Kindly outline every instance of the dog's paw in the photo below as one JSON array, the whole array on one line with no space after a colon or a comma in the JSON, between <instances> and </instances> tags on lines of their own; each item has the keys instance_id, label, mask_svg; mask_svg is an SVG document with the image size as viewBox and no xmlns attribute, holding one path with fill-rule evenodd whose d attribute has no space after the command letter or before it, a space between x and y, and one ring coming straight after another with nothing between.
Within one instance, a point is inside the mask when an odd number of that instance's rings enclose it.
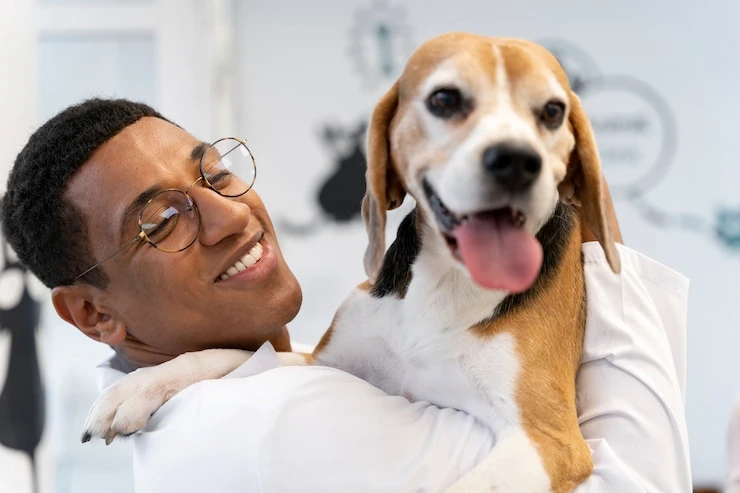
<instances>
[{"instance_id":1,"label":"dog's paw","mask_svg":"<svg viewBox=\"0 0 740 493\"><path fill-rule=\"evenodd\" d=\"M159 375L161 369L155 366L136 370L109 388L97 398L88 414L81 439L83 443L94 437L105 438L106 444L110 444L117 435L128 436L144 428L152 415L158 409L175 393L163 375Z\"/></svg>"}]
</instances>

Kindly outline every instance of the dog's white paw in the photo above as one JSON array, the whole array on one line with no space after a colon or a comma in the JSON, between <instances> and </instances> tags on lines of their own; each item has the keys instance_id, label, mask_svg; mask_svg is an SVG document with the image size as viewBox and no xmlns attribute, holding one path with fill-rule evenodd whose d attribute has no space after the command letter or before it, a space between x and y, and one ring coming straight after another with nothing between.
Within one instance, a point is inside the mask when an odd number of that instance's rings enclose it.
<instances>
[{"instance_id":1,"label":"dog's white paw","mask_svg":"<svg viewBox=\"0 0 740 493\"><path fill-rule=\"evenodd\" d=\"M128 436L145 427L153 413L179 391L190 385L203 380L221 378L248 360L253 353L247 351L232 349L209 349L182 354L171 360L152 367L140 368L131 373L105 391L94 403L85 423L82 438L83 443L94 437L104 438L108 445L117 435Z\"/></svg>"},{"instance_id":2,"label":"dog's white paw","mask_svg":"<svg viewBox=\"0 0 740 493\"><path fill-rule=\"evenodd\" d=\"M535 444L522 429L505 429L499 436L499 440L490 454L472 470L446 489L443 493L471 493L480 491L502 493L550 493L552 485L549 476Z\"/></svg>"},{"instance_id":3,"label":"dog's white paw","mask_svg":"<svg viewBox=\"0 0 740 493\"><path fill-rule=\"evenodd\" d=\"M128 436L144 428L148 422L152 414L157 410L176 392L159 373L161 369L157 366L138 369L110 387L96 399L88 415L83 429L82 442L86 442L95 437L105 438L106 444L110 444L117 435Z\"/></svg>"}]
</instances>

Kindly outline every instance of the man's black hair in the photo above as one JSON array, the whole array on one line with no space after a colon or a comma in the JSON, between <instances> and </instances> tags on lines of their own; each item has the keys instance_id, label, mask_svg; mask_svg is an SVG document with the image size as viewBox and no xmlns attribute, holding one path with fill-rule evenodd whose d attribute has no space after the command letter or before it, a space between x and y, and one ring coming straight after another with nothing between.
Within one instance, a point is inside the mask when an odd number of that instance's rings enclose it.
<instances>
[{"instance_id":1,"label":"man's black hair","mask_svg":"<svg viewBox=\"0 0 740 493\"><path fill-rule=\"evenodd\" d=\"M72 283L73 279L96 262L91 253L85 218L80 211L63 197L70 178L92 155L102 145L128 126L147 116L168 120L148 105L123 99L105 99L95 98L70 106L53 117L35 131L17 157L7 182L7 190L1 206L3 236L22 262L49 288ZM108 277L99 267L81 278L89 284L102 288L107 285Z\"/></svg>"}]
</instances>

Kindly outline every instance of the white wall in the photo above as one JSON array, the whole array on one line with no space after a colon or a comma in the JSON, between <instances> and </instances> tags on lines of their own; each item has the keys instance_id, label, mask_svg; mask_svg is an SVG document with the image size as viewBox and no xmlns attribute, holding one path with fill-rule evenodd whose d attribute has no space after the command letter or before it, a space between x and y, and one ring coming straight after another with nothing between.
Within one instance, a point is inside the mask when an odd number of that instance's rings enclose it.
<instances>
[{"instance_id":1,"label":"white wall","mask_svg":"<svg viewBox=\"0 0 740 493\"><path fill-rule=\"evenodd\" d=\"M0 192L5 190L5 176L18 151L35 127L36 123L37 95L35 89L37 85L35 18L35 2L31 0L6 0L0 3L0 65L3 70L3 75L0 79L0 133L0 173L3 178L0 182Z\"/></svg>"},{"instance_id":2,"label":"white wall","mask_svg":"<svg viewBox=\"0 0 740 493\"><path fill-rule=\"evenodd\" d=\"M263 195L279 228L285 252L305 289L304 309L292 329L296 338L314 343L328 324L334 309L352 285L363 279L361 257L366 240L359 221L341 227L327 220L306 236L293 235L285 222L309 224L322 215L316 201L316 189L334 172L334 152L319 139L319 126L326 121L350 126L368 117L376 100L390 85L393 77L381 77L377 68L378 47L371 30L383 16L402 29L393 52L401 59L407 54L404 39L413 46L438 33L459 30L543 40L558 39L573 43L591 57L574 60L587 75L630 76L655 91L674 117L666 123L659 119L654 98L645 99L620 87L591 94L583 99L592 117L636 113L647 115L650 133L632 140L596 131L605 153L622 150L644 153L633 169L644 170L653 164L671 121L675 124L674 157L668 161L665 176L644 194L643 201L674 219L686 212L699 222L699 230L667 224L665 228L643 214L645 204L627 201L623 188L615 197L626 243L687 275L692 281L689 307L687 416L690 429L693 476L697 482L720 484L725 473L725 434L731 402L740 392L740 360L735 356L740 343L740 287L740 250L721 242L714 230L721 207L740 209L740 169L733 160L740 99L734 96L740 81L740 69L736 62L740 39L736 26L740 4L720 1L702 2L699 11L693 2L650 2L626 0L620 2L550 1L406 0L383 3L352 0L278 1L256 0L239 3L237 35L241 83L240 131L249 138L260 167L257 189ZM623 185L640 174L613 161L605 163L609 180ZM354 44L360 47L360 57L350 56ZM370 67L369 76L362 77L358 67Z\"/></svg>"},{"instance_id":3,"label":"white wall","mask_svg":"<svg viewBox=\"0 0 740 493\"><path fill-rule=\"evenodd\" d=\"M35 89L37 82L35 19L35 2L31 0L6 0L0 3L0 66L3 74L0 78L0 152L0 195L5 191L5 178L18 151L35 127L37 114L37 95ZM4 490L16 493L32 493L32 471L28 456L18 451L0 446L0 476ZM9 308L17 304L22 287L22 278L13 275L20 271L4 271L0 264L2 291L0 295L0 308ZM45 432L37 453L41 492L50 491L53 479L53 465L49 449L49 433ZM7 331L0 330L0 390L2 390L7 366L10 346L10 336Z\"/></svg>"}]
</instances>

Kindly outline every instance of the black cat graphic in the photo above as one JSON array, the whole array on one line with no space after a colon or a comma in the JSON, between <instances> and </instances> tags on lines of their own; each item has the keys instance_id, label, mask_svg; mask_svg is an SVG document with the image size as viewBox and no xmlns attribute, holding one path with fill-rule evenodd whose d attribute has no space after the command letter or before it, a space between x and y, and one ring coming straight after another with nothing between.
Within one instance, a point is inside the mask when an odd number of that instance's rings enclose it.
<instances>
[{"instance_id":1,"label":"black cat graphic","mask_svg":"<svg viewBox=\"0 0 740 493\"><path fill-rule=\"evenodd\" d=\"M339 223L348 223L360 217L361 209L361 202L365 192L366 153L363 146L366 137L367 123L363 120L354 127L346 128L335 125L324 125L321 132L321 138L334 156L334 164L331 173L317 190L317 200L321 214L306 224L297 224L284 218L276 220L279 229L284 233L295 235L311 234L328 221Z\"/></svg>"}]
</instances>

